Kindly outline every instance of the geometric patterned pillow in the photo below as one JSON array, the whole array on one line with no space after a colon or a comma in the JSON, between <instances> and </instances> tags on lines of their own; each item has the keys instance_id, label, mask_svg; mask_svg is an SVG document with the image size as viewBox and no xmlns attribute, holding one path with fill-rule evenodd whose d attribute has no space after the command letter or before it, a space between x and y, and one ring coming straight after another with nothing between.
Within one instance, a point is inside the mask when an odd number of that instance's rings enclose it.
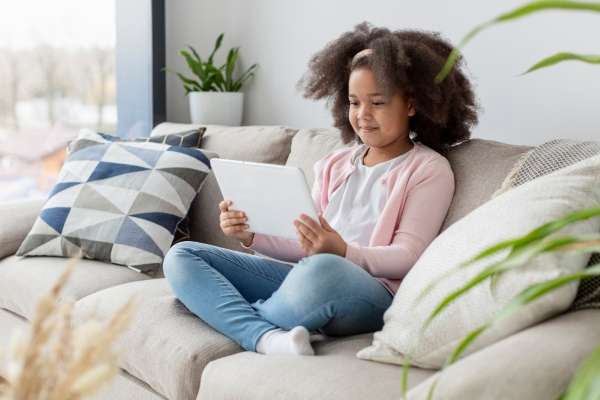
<instances>
[{"instance_id":1,"label":"geometric patterned pillow","mask_svg":"<svg viewBox=\"0 0 600 400\"><path fill-rule=\"evenodd\" d=\"M123 141L152 142L166 144L177 146L187 147L200 148L203 137L207 127L200 127L195 129L161 135L130 138L121 138L121 137L99 132L95 133L86 129L81 130L81 134L86 134L89 140L105 139L111 141ZM187 215L177 226L172 245L181 241L191 240L191 231L189 219ZM71 152L71 142L67 147L67 152Z\"/></svg>"},{"instance_id":2,"label":"geometric patterned pillow","mask_svg":"<svg viewBox=\"0 0 600 400\"><path fill-rule=\"evenodd\" d=\"M172 145L186 147L192 147L199 148L206 129L206 127L198 127L200 128L173 133L155 136L149 136L129 138L121 138L121 137L99 132L94 135L94 132L85 128L80 131L80 134L88 135L89 140L101 139L102 138L111 141L125 141L148 142L152 142ZM67 152L72 152L72 146L70 142L67 148Z\"/></svg>"},{"instance_id":3,"label":"geometric patterned pillow","mask_svg":"<svg viewBox=\"0 0 600 400\"><path fill-rule=\"evenodd\" d=\"M150 272L159 268L166 252L171 245L177 225L186 215L192 202L210 172L210 162L203 150L150 142L124 141L110 141L91 131L84 131L71 144L69 153L58 177L57 181L32 228L17 252L18 256L55 256L68 257L76 255L81 251L84 257L124 265L142 272Z\"/></svg>"}]
</instances>

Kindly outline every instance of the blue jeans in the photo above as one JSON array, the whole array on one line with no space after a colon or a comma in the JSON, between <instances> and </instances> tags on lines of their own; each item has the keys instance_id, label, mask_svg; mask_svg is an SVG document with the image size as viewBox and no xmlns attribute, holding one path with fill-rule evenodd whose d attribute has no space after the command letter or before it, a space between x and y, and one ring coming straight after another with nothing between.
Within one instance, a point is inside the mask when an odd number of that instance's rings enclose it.
<instances>
[{"instance_id":1,"label":"blue jeans","mask_svg":"<svg viewBox=\"0 0 600 400\"><path fill-rule=\"evenodd\" d=\"M256 351L256 343L265 332L278 328L288 330L300 324L310 331L318 331L329 336L341 336L377 331L383 327L383 314L394 298L383 285L362 268L340 256L324 253L303 258L293 266L280 262L207 244L187 241L178 243L169 250L163 262L164 273L177 298L192 312L212 327L235 341L246 350Z\"/></svg>"}]
</instances>

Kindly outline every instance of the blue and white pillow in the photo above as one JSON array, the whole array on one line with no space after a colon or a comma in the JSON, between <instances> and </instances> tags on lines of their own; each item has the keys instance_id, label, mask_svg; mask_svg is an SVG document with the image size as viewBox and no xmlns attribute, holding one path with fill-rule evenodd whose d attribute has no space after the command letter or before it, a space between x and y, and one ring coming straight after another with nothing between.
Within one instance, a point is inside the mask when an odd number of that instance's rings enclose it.
<instances>
[{"instance_id":1,"label":"blue and white pillow","mask_svg":"<svg viewBox=\"0 0 600 400\"><path fill-rule=\"evenodd\" d=\"M210 171L210 162L202 150L149 142L126 142L109 140L92 131L83 131L71 145L71 150L64 164L57 181L33 227L17 252L21 256L55 256L68 257L77 255L81 251L84 257L128 266L144 272L158 268L171 244L176 227L184 217Z\"/></svg>"},{"instance_id":2,"label":"blue and white pillow","mask_svg":"<svg viewBox=\"0 0 600 400\"><path fill-rule=\"evenodd\" d=\"M89 140L95 141L105 139L112 142L129 142L133 141L138 142L153 142L175 146L199 148L207 127L199 127L181 132L177 132L154 136L128 138L124 138L100 132L96 132L86 129L82 129L80 133L86 135L86 141L77 141L78 146L86 145ZM189 219L187 215L178 225L174 234L173 244L182 241L191 240L191 229ZM67 153L72 152L73 142L70 142L67 147ZM214 152L210 154L216 155Z\"/></svg>"}]
</instances>

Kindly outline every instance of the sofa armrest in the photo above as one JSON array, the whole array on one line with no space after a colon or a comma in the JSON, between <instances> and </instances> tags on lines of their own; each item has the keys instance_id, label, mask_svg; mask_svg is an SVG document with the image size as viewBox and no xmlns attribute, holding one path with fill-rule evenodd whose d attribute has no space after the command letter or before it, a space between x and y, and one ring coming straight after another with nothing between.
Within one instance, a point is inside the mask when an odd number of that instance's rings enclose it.
<instances>
[{"instance_id":1,"label":"sofa armrest","mask_svg":"<svg viewBox=\"0 0 600 400\"><path fill-rule=\"evenodd\" d=\"M466 357L448 368L433 375L410 390L408 394L408 400L426 399L431 385L439 378L433 399L455 400L470 399L521 399L536 400L557 399L566 389L575 371L581 363L600 343L600 310L584 310L564 314L515 334Z\"/></svg>"},{"instance_id":2,"label":"sofa armrest","mask_svg":"<svg viewBox=\"0 0 600 400\"><path fill-rule=\"evenodd\" d=\"M28 199L23 200L0 203L0 259L15 253L31 229L45 202L45 199Z\"/></svg>"}]
</instances>

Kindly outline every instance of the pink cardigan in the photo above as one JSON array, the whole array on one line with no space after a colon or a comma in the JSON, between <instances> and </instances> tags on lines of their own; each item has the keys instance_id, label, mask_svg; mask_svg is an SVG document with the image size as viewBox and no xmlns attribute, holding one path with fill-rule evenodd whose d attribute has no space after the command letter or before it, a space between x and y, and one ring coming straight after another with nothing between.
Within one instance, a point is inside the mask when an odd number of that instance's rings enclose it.
<instances>
[{"instance_id":1,"label":"pink cardigan","mask_svg":"<svg viewBox=\"0 0 600 400\"><path fill-rule=\"evenodd\" d=\"M381 183L386 185L387 193L387 200L373 231L368 246L362 246L355 242L348 243L345 258L357 265L382 282L391 294L395 294L402 279L408 272L431 241L437 236L448 210L454 194L454 176L448 160L436 151L420 143L415 143L406 160L391 170L382 178ZM342 185L356 167L352 162L360 145L336 150L314 163L315 181L312 188L312 195L318 213L322 213L327 206L333 192ZM294 263L307 256L297 240L277 237L256 233L252 244L248 248L270 257Z\"/></svg>"}]
</instances>

